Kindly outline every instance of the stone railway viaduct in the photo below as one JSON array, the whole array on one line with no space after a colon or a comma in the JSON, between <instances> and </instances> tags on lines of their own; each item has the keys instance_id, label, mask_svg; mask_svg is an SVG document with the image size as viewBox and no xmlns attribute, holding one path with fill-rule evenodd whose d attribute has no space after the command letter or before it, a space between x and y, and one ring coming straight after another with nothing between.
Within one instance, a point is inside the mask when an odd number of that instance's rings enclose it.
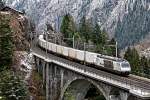
<instances>
[{"instance_id":1,"label":"stone railway viaduct","mask_svg":"<svg viewBox=\"0 0 150 100\"><path fill-rule=\"evenodd\" d=\"M89 67L64 59L51 54L46 55L45 52L37 47L31 49L34 56L35 62L36 67L38 71L43 77L43 84L45 84L46 94L46 100L68 100L66 99L68 95L71 95L74 100L84 100L85 97L91 85L94 85L98 90L105 98L107 100L150 100L150 92L149 88L140 87L140 84L136 86L136 83L135 85L130 83L125 80L119 79L118 77L120 76L115 75L105 72L103 72L93 68L93 69Z\"/></svg>"}]
</instances>

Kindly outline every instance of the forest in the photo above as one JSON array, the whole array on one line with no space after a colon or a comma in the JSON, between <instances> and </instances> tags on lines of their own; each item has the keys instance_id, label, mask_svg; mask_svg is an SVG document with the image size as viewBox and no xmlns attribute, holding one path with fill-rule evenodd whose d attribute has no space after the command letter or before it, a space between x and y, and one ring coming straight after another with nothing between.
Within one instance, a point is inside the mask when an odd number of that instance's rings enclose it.
<instances>
[{"instance_id":1,"label":"forest","mask_svg":"<svg viewBox=\"0 0 150 100\"><path fill-rule=\"evenodd\" d=\"M110 40L108 39L108 35L105 30L101 30L99 25L97 24L99 23L92 24L92 23L89 19L88 21L84 15L80 22L78 26L74 21L73 17L70 15L68 14L64 16L63 20L61 25L60 32L63 33L64 38L70 38L74 37L75 39L75 48L84 50L83 49L85 43L86 44L85 48L88 52L89 51L95 52L112 56L116 56L116 42L114 38ZM72 46L72 40L66 40L67 44L70 46Z\"/></svg>"},{"instance_id":2,"label":"forest","mask_svg":"<svg viewBox=\"0 0 150 100\"><path fill-rule=\"evenodd\" d=\"M11 29L9 24L10 20L10 16L8 16L0 14L0 100L26 100L27 94L27 90L26 86L22 80L17 74L12 67L13 60L14 46L12 37L13 37L12 33L12 29ZM4 5L1 0L0 1L0 7L2 7Z\"/></svg>"},{"instance_id":3,"label":"forest","mask_svg":"<svg viewBox=\"0 0 150 100\"><path fill-rule=\"evenodd\" d=\"M78 26L74 21L73 17L70 15L68 14L64 16L63 19L60 30L63 34L65 38L72 38L74 35L75 39L75 48L80 49L84 46L79 46L84 43L88 44L87 45L87 49L85 50L98 53L112 56L116 56L116 40L117 39L113 38L110 40L109 40L107 32L105 30L101 30L100 26L96 23L92 24L94 22L91 22L88 18L88 21L84 15L80 22ZM140 57L136 49L128 47L128 48L125 53L124 58L124 59L128 60L131 66L132 72L130 73L144 77L150 78L150 59L149 59L145 57ZM69 43L67 44L71 46L72 46L72 41L70 40L65 42ZM118 53L117 56L120 57L119 50L121 49L117 48ZM88 45L93 45L92 47L88 46Z\"/></svg>"}]
</instances>

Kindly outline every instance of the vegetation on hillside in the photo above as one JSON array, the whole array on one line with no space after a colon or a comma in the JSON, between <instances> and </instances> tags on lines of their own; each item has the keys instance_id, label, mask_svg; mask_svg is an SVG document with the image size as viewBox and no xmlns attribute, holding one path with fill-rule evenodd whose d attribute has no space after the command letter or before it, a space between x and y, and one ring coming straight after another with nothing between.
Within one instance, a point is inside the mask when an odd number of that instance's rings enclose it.
<instances>
[{"instance_id":1,"label":"vegetation on hillside","mask_svg":"<svg viewBox=\"0 0 150 100\"><path fill-rule=\"evenodd\" d=\"M0 71L2 71L9 68L12 63L13 49L12 49L13 47L12 36L11 32L12 34L9 24L10 19L9 17L0 15Z\"/></svg>"},{"instance_id":2,"label":"vegetation on hillside","mask_svg":"<svg viewBox=\"0 0 150 100\"><path fill-rule=\"evenodd\" d=\"M128 60L131 66L132 74L133 74L145 77L150 78L150 59L148 59L145 57L140 57L136 49L134 48L130 49L132 48L128 48L124 56L125 59Z\"/></svg>"},{"instance_id":3,"label":"vegetation on hillside","mask_svg":"<svg viewBox=\"0 0 150 100\"><path fill-rule=\"evenodd\" d=\"M2 100L26 100L27 94L27 92L26 87L24 83L18 75L12 70L11 65L12 67L13 51L13 46L12 31L9 24L10 20L10 16L1 15L0 13L0 98L2 98Z\"/></svg>"},{"instance_id":4,"label":"vegetation on hillside","mask_svg":"<svg viewBox=\"0 0 150 100\"><path fill-rule=\"evenodd\" d=\"M42 76L36 71L38 70L33 70L31 76L31 77L29 81L29 88L30 96L31 94L34 99L35 100L46 100L45 91L46 93L46 88L45 84L43 84L42 80Z\"/></svg>"},{"instance_id":5,"label":"vegetation on hillside","mask_svg":"<svg viewBox=\"0 0 150 100\"><path fill-rule=\"evenodd\" d=\"M115 39L113 39L110 41L108 41L108 37L106 32L105 31L100 29L100 27L96 22L95 25L92 25L90 20L87 20L85 16L84 15L80 22L78 28L74 26L76 25L72 16L68 14L64 16L61 26L61 31L64 35L64 38L73 38L74 35L75 41L75 48L90 51L108 55L115 56L115 50L116 52L115 43L116 43ZM88 98L90 100L97 100L102 99L100 100L105 100L105 98L98 93L95 88L91 88L88 93L86 98ZM71 92L65 92L65 100L72 100L76 97L73 96ZM70 41L65 41L68 45L72 47L72 40L68 40ZM89 46L92 45L92 47Z\"/></svg>"},{"instance_id":6,"label":"vegetation on hillside","mask_svg":"<svg viewBox=\"0 0 150 100\"><path fill-rule=\"evenodd\" d=\"M64 16L60 30L62 34L63 33L64 38L72 38L74 34L76 31L76 29L74 21L72 16L68 14ZM70 45L71 45L73 41L72 41L69 39L65 39L65 42ZM67 41L66 42L66 40L67 40Z\"/></svg>"},{"instance_id":7,"label":"vegetation on hillside","mask_svg":"<svg viewBox=\"0 0 150 100\"><path fill-rule=\"evenodd\" d=\"M80 44L86 43L87 44L88 48L86 48L86 50L99 53L108 55L113 56L117 55L116 54L116 48L115 46L116 42L114 38L112 40L108 40L108 37L106 32L104 31L106 30L101 30L100 26L96 23L93 25L89 19L88 21L84 15L79 24L79 27L77 28L74 26L76 25L74 21L72 16L68 14L65 17L64 15L63 21L61 25L61 32L64 34L65 38L72 38L74 34L75 38L75 43L82 46L78 46L81 47L85 46ZM146 77L150 77L150 60L149 60L144 57L140 58L140 57L138 53L135 48L131 49L132 48L128 48L126 54L125 52L124 58L130 62L132 68L132 72L133 74L142 76ZM93 45L91 48L88 45ZM72 42L71 40L71 44L68 45L72 45ZM79 44L77 41L79 41L80 40ZM118 55L119 57L119 52ZM80 49L79 47L78 49Z\"/></svg>"},{"instance_id":8,"label":"vegetation on hillside","mask_svg":"<svg viewBox=\"0 0 150 100\"><path fill-rule=\"evenodd\" d=\"M66 15L65 15L62 22L61 29L60 29L62 33L63 33L65 38L72 38L72 37L74 34L76 30L75 24L72 16L68 14Z\"/></svg>"},{"instance_id":9,"label":"vegetation on hillside","mask_svg":"<svg viewBox=\"0 0 150 100\"><path fill-rule=\"evenodd\" d=\"M68 14L64 16L61 26L60 31L64 34L64 38L68 38L70 39L66 41L64 41L70 46L72 46L72 42L73 42L70 38L73 38L74 35L75 41L75 47L79 49L84 49L84 43L86 44L85 47L86 50L89 51L95 52L103 54L112 55L110 56L115 56L115 43L116 43L114 39L113 40L108 42L108 38L107 33L103 30L101 30L99 25L96 22L94 26L91 21L86 19L86 18L84 15L79 24L79 27L77 28L73 18L71 15Z\"/></svg>"},{"instance_id":10,"label":"vegetation on hillside","mask_svg":"<svg viewBox=\"0 0 150 100\"><path fill-rule=\"evenodd\" d=\"M1 76L0 74L0 96L2 99L3 100L26 100L27 96L28 92L27 94L27 89L25 85L24 84L23 80L22 80L17 76L19 75L15 75L14 72L8 69L9 70L7 70L0 72Z\"/></svg>"}]
</instances>

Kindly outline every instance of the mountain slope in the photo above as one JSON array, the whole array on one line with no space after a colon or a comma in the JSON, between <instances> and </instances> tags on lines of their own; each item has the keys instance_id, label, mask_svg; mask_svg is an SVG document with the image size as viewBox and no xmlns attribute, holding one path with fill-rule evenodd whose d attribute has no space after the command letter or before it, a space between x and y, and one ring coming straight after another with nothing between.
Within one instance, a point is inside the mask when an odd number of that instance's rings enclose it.
<instances>
[{"instance_id":1,"label":"mountain slope","mask_svg":"<svg viewBox=\"0 0 150 100\"><path fill-rule=\"evenodd\" d=\"M50 22L56 30L59 30L60 25L62 18L66 13L70 13L74 18L77 23L79 23L79 20L83 17L81 16L86 15L87 18L91 18L93 22L98 22L102 29L104 29L108 32L110 37L116 36L119 43L119 46L123 48L124 47L128 45L132 45L133 43L137 42L145 37L150 32L150 28L148 28L150 24L150 1L148 0L25 0L6 0L8 5L12 7L16 8L20 10L25 9L28 15L36 22L37 28L38 31L45 28L45 23Z\"/></svg>"}]
</instances>

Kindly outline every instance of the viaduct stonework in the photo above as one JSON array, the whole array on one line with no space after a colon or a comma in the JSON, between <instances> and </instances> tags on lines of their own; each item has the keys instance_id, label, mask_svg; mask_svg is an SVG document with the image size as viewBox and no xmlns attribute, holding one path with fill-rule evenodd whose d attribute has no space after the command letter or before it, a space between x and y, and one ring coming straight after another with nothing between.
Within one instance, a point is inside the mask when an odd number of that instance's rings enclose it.
<instances>
[{"instance_id":1,"label":"viaduct stonework","mask_svg":"<svg viewBox=\"0 0 150 100\"><path fill-rule=\"evenodd\" d=\"M85 97L91 85L94 85L98 90L105 98L107 100L145 100L141 98L130 93L128 92L130 91L111 85L113 84L108 84L102 81L101 81L91 78L79 73L73 71L61 66L61 64L59 65L45 59L45 60L41 58L34 55L36 67L38 71L43 77L43 84L45 84L46 94L46 99L49 100L67 100L68 95L71 95L73 99L74 100L84 100Z\"/></svg>"}]
</instances>

